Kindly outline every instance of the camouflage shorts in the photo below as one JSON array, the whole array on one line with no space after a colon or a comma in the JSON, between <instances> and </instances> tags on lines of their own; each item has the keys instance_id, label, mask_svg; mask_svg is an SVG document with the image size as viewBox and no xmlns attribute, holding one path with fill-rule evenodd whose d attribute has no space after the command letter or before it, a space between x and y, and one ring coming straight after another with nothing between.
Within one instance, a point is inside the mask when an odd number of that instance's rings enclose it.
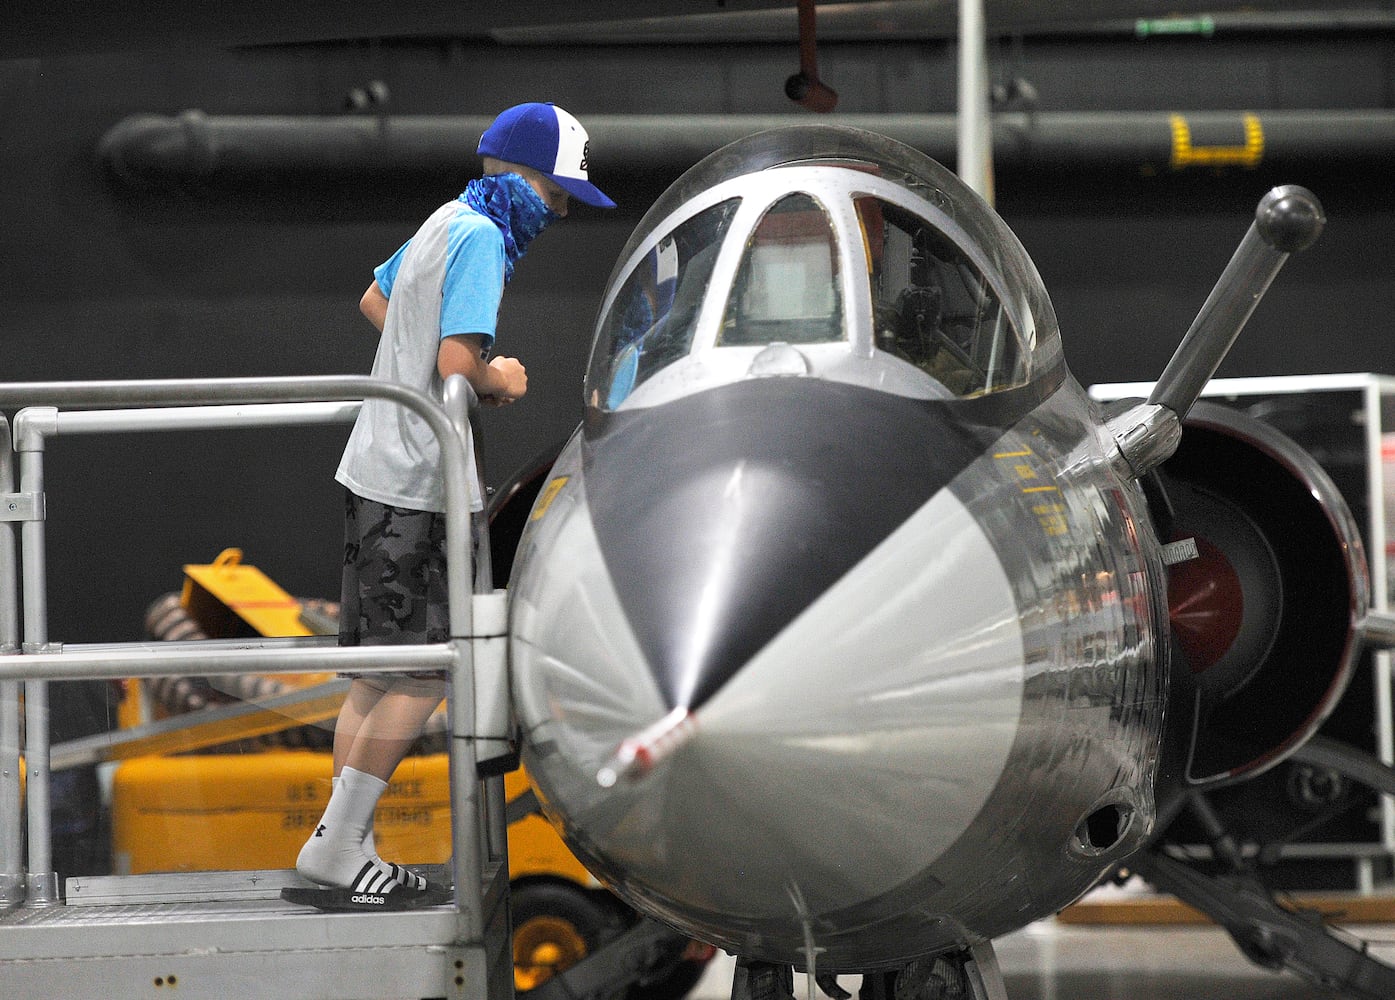
<instances>
[{"instance_id":1,"label":"camouflage shorts","mask_svg":"<svg viewBox=\"0 0 1395 1000\"><path fill-rule=\"evenodd\" d=\"M445 519L442 513L395 507L368 500L346 491L345 548L342 580L339 645L376 645L442 643L449 637L445 550ZM404 676L444 677L444 671Z\"/></svg>"}]
</instances>

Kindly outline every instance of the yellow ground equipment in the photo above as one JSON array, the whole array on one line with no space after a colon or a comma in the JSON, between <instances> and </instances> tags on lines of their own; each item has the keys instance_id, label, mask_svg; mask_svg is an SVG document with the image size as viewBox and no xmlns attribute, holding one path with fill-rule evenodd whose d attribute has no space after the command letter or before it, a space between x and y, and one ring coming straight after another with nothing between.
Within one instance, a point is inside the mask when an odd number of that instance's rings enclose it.
<instances>
[{"instance_id":1,"label":"yellow ground equipment","mask_svg":"<svg viewBox=\"0 0 1395 1000\"><path fill-rule=\"evenodd\" d=\"M316 634L301 617L302 603L283 590L256 567L242 563L241 549L224 549L211 565L185 565L185 579L179 603L207 635L235 637L240 634L286 637Z\"/></svg>"},{"instance_id":2,"label":"yellow ground equipment","mask_svg":"<svg viewBox=\"0 0 1395 1000\"><path fill-rule=\"evenodd\" d=\"M113 779L112 818L114 865L120 874L161 871L292 869L298 852L321 815L330 793L331 760L326 752L299 750L269 750L247 754L208 754L142 757L120 764ZM375 836L382 855L416 864L442 864L450 855L450 820L446 756L438 754L407 759L394 777L375 814Z\"/></svg>"}]
</instances>

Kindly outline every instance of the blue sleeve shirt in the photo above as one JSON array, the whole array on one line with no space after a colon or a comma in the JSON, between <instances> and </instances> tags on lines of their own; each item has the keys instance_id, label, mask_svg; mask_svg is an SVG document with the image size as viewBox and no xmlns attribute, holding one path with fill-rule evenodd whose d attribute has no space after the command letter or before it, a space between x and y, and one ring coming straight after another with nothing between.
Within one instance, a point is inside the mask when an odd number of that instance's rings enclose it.
<instances>
[{"instance_id":1,"label":"blue sleeve shirt","mask_svg":"<svg viewBox=\"0 0 1395 1000\"><path fill-rule=\"evenodd\" d=\"M446 224L441 294L440 337L464 334L483 334L487 350L495 339L498 310L505 283L505 252L502 236L491 221L459 202L460 209ZM411 239L374 270L375 279L384 295L390 299L405 253L412 244Z\"/></svg>"},{"instance_id":2,"label":"blue sleeve shirt","mask_svg":"<svg viewBox=\"0 0 1395 1000\"><path fill-rule=\"evenodd\" d=\"M441 206L402 247L374 271L374 278L389 303L372 376L404 384L441 400L443 385L436 365L441 341L445 336L480 334L487 348L493 345L505 278L504 238L494 223L459 200ZM357 495L386 504L418 510L443 510L444 501L440 449L432 431L419 416L394 403L373 399L364 402L341 462L336 478ZM482 497L471 497L475 510L481 509ZM476 478L472 472L467 478L474 490Z\"/></svg>"}]
</instances>

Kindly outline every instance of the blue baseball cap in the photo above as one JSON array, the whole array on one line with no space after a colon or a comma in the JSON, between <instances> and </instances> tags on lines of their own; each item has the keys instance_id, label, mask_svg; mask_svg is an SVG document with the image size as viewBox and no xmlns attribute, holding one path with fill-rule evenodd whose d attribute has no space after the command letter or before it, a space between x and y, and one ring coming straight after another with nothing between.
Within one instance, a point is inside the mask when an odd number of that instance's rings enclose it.
<instances>
[{"instance_id":1,"label":"blue baseball cap","mask_svg":"<svg viewBox=\"0 0 1395 1000\"><path fill-rule=\"evenodd\" d=\"M614 208L616 203L588 181L589 138L585 130L573 115L550 103L526 103L509 108L500 114L482 136L477 150L480 155L530 167L540 172L583 203L597 207Z\"/></svg>"}]
</instances>

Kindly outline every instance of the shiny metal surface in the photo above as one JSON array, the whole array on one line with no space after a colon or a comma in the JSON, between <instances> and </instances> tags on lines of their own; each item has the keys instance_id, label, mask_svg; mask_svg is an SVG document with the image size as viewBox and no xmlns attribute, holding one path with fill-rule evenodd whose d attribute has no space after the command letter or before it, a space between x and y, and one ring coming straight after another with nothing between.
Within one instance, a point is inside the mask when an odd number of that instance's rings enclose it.
<instances>
[{"instance_id":1,"label":"shiny metal surface","mask_svg":"<svg viewBox=\"0 0 1395 1000\"><path fill-rule=\"evenodd\" d=\"M655 205L622 254L602 316L602 331L620 288L686 218L741 198L719 241L700 308L687 312L686 350L621 397L610 391L617 348L599 339L587 385L588 419L553 469L520 547L512 584L513 679L527 762L548 812L587 864L636 907L742 956L828 970L865 970L1009 932L1067 905L1146 838L1154 821L1153 783L1166 689L1160 638L1166 614L1161 557L1138 490L1111 466L1116 449L1093 405L1061 366L1055 319L1034 267L1001 221L941 167L877 138L820 128L766 136L694 170ZM868 277L879 258L853 197L871 191L933 229L936 250L983 280L978 315L1006 317L980 330L986 370L1019 373L1002 383L987 375L959 390L875 340ZM823 206L837 239L844 337L790 345L807 363L752 369L759 347L728 346L729 298L765 208L801 191ZM610 763L667 717L682 720L682 734L647 766L622 778Z\"/></svg>"},{"instance_id":2,"label":"shiny metal surface","mask_svg":"<svg viewBox=\"0 0 1395 1000\"><path fill-rule=\"evenodd\" d=\"M1317 239L1325 225L1324 210L1310 191L1294 185L1271 189L1258 205L1256 217L1147 400L1167 407L1184 418L1240 333L1263 294L1291 253L1304 249Z\"/></svg>"},{"instance_id":3,"label":"shiny metal surface","mask_svg":"<svg viewBox=\"0 0 1395 1000\"><path fill-rule=\"evenodd\" d=\"M1163 462L1175 452L1182 434L1182 423L1176 412L1160 404L1142 403L1109 420L1108 425L1119 449L1116 465L1119 475L1131 478L1145 474Z\"/></svg>"}]
</instances>

